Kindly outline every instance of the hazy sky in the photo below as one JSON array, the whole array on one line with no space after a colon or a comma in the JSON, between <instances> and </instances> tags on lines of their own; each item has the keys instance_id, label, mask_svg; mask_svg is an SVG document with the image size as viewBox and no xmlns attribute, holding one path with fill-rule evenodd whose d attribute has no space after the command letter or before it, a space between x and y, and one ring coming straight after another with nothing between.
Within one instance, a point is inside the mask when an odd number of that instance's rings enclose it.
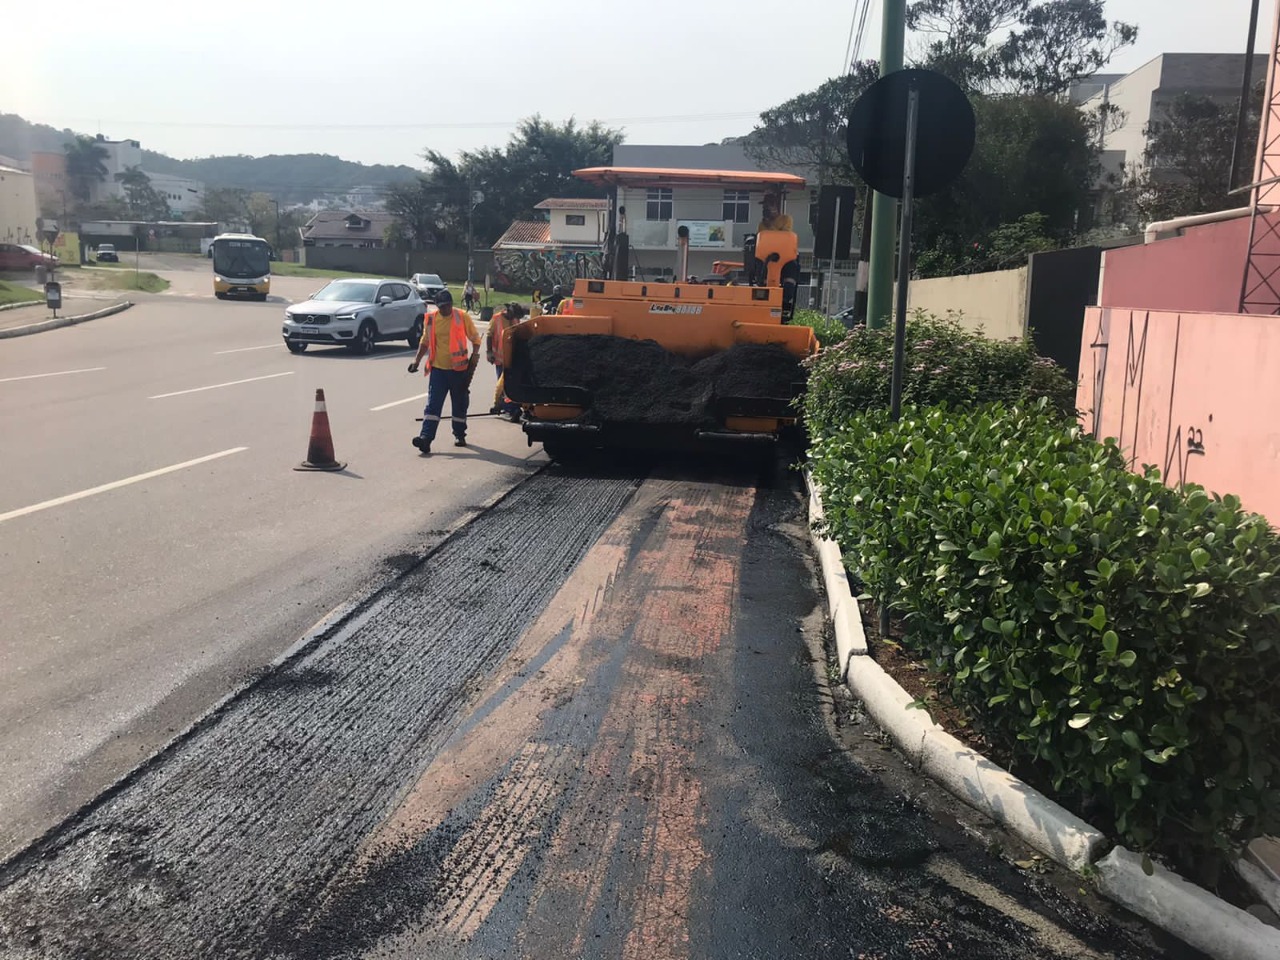
<instances>
[{"instance_id":1,"label":"hazy sky","mask_svg":"<svg viewBox=\"0 0 1280 960\"><path fill-rule=\"evenodd\" d=\"M5 3L0 22L7 58L0 109L60 127L142 141L143 146L183 158L228 153L326 152L365 162L421 164L418 156L427 146L446 152L505 142L516 120L537 112L550 119L600 119L624 128L630 143L703 143L746 132L760 111L818 84L841 69L856 0L645 0L572 3L555 0L484 0L247 2L239 0L62 1L47 11L38 4ZM1139 24L1139 41L1109 68L1128 71L1162 52L1236 52L1245 42L1250 0L1107 0L1107 16ZM873 0L861 55L878 55L881 0ZM1259 47L1269 43L1275 0L1263 0Z\"/></svg>"}]
</instances>

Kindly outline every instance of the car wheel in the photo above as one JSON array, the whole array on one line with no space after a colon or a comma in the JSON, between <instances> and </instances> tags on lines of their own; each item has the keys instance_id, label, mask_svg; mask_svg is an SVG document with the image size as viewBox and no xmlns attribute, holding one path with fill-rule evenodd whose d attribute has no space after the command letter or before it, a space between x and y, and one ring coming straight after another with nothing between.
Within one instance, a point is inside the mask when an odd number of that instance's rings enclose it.
<instances>
[{"instance_id":1,"label":"car wheel","mask_svg":"<svg viewBox=\"0 0 1280 960\"><path fill-rule=\"evenodd\" d=\"M306 351L308 344L304 342L286 341L286 346L289 351L294 354L300 354Z\"/></svg>"},{"instance_id":2,"label":"car wheel","mask_svg":"<svg viewBox=\"0 0 1280 960\"><path fill-rule=\"evenodd\" d=\"M372 320L365 320L360 327L356 339L349 345L352 351L362 356L368 356L373 352L377 341L377 328Z\"/></svg>"},{"instance_id":3,"label":"car wheel","mask_svg":"<svg viewBox=\"0 0 1280 960\"><path fill-rule=\"evenodd\" d=\"M227 299L227 294L218 292L215 292L215 297L218 299L223 300Z\"/></svg>"},{"instance_id":4,"label":"car wheel","mask_svg":"<svg viewBox=\"0 0 1280 960\"><path fill-rule=\"evenodd\" d=\"M409 332L407 340L410 348L415 349L419 346L424 332L424 316L419 316L415 320Z\"/></svg>"},{"instance_id":5,"label":"car wheel","mask_svg":"<svg viewBox=\"0 0 1280 960\"><path fill-rule=\"evenodd\" d=\"M255 295L254 299L260 302L264 302L268 299L268 295L264 293L260 293Z\"/></svg>"}]
</instances>

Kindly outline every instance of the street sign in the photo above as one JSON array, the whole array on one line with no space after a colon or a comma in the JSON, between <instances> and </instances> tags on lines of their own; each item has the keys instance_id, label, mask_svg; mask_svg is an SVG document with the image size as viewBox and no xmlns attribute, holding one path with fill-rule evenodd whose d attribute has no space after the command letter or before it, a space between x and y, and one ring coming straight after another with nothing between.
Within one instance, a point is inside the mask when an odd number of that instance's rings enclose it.
<instances>
[{"instance_id":1,"label":"street sign","mask_svg":"<svg viewBox=\"0 0 1280 960\"><path fill-rule=\"evenodd\" d=\"M975 116L967 96L954 82L932 70L906 69L887 74L870 87L852 107L848 124L847 145L852 166L872 189L887 196L902 198L907 144L908 99L914 89L918 99L916 159L914 174L914 194L916 198L936 193L954 181L964 169L975 147Z\"/></svg>"},{"instance_id":2,"label":"street sign","mask_svg":"<svg viewBox=\"0 0 1280 960\"><path fill-rule=\"evenodd\" d=\"M816 255L835 260L849 260L854 220L856 211L857 191L854 186L827 184L819 188L817 207L817 218L814 227L814 250Z\"/></svg>"}]
</instances>

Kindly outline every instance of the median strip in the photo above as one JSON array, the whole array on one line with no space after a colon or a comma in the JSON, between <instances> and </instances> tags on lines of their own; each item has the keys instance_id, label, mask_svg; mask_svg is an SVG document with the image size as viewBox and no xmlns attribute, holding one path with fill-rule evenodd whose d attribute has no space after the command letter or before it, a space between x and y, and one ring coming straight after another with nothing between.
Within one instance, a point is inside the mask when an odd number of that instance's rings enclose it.
<instances>
[{"instance_id":1,"label":"median strip","mask_svg":"<svg viewBox=\"0 0 1280 960\"><path fill-rule=\"evenodd\" d=\"M148 397L148 399L160 399L200 392L236 385L293 375L294 371L273 374L194 388Z\"/></svg>"},{"instance_id":2,"label":"median strip","mask_svg":"<svg viewBox=\"0 0 1280 960\"><path fill-rule=\"evenodd\" d=\"M107 492L129 485L195 466L247 450L247 447L236 447L198 458L108 483L99 486L0 514L0 523Z\"/></svg>"}]
</instances>

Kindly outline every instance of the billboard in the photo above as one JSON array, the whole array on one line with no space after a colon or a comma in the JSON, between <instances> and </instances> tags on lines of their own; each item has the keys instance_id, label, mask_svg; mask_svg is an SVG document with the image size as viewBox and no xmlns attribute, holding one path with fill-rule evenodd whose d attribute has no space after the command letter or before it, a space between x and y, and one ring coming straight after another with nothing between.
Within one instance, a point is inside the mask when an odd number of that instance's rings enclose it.
<instances>
[{"instance_id":1,"label":"billboard","mask_svg":"<svg viewBox=\"0 0 1280 960\"><path fill-rule=\"evenodd\" d=\"M723 248L727 246L728 239L724 221L686 220L678 220L676 228L683 227L688 228L690 248Z\"/></svg>"}]
</instances>

